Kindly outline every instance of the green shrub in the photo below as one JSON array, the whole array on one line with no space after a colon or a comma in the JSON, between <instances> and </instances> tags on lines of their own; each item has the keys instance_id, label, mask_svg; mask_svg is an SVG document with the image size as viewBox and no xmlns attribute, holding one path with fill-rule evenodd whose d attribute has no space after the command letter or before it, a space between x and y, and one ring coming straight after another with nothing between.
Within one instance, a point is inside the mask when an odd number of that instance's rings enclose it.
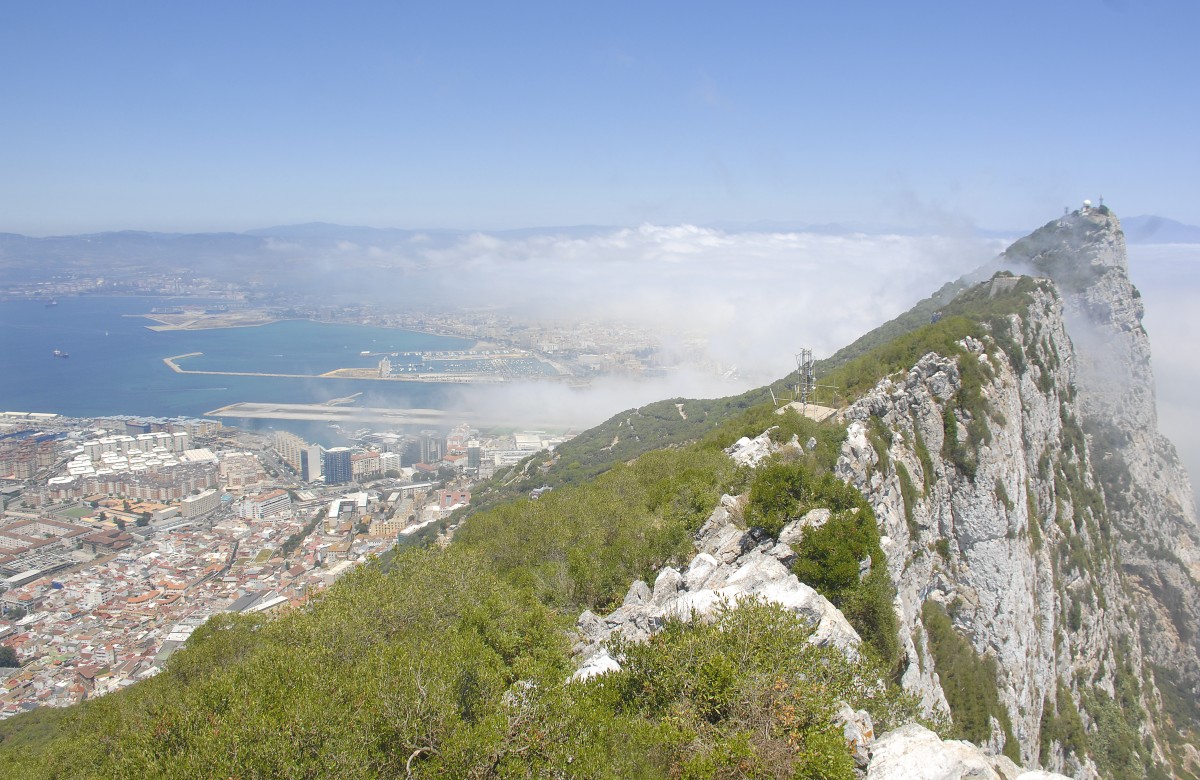
<instances>
[{"instance_id":1,"label":"green shrub","mask_svg":"<svg viewBox=\"0 0 1200 780\"><path fill-rule=\"evenodd\" d=\"M799 516L801 507L806 504L811 495L808 484L811 480L808 472L799 466L775 461L759 469L751 485L746 516L749 526L761 529L772 536L777 537L783 528Z\"/></svg>"},{"instance_id":2,"label":"green shrub","mask_svg":"<svg viewBox=\"0 0 1200 780\"><path fill-rule=\"evenodd\" d=\"M884 566L886 561L879 549L878 535L873 516L862 510L837 512L819 529L807 530L796 551L798 557L792 568L802 581L808 583L832 600L859 584L860 562L871 557L873 565Z\"/></svg>"},{"instance_id":3,"label":"green shrub","mask_svg":"<svg viewBox=\"0 0 1200 780\"><path fill-rule=\"evenodd\" d=\"M922 619L929 637L929 649L951 712L955 737L982 744L991 737L991 719L995 718L1001 726L1005 740L1004 754L1020 762L1019 744L1013 734L1009 713L999 699L996 662L991 658L981 659L975 652L970 642L956 631L949 615L941 605L927 600L922 607Z\"/></svg>"},{"instance_id":4,"label":"green shrub","mask_svg":"<svg viewBox=\"0 0 1200 780\"><path fill-rule=\"evenodd\" d=\"M918 427L914 422L914 441L917 455L922 467L923 487L923 491L927 496L934 479L934 467L931 455Z\"/></svg>"},{"instance_id":5,"label":"green shrub","mask_svg":"<svg viewBox=\"0 0 1200 780\"><path fill-rule=\"evenodd\" d=\"M1030 543L1032 551L1036 552L1042 549L1044 541L1041 525L1041 520L1037 508L1035 496L1031 485L1027 479L1025 487L1028 521L1028 527L1030 535Z\"/></svg>"},{"instance_id":6,"label":"green shrub","mask_svg":"<svg viewBox=\"0 0 1200 780\"><path fill-rule=\"evenodd\" d=\"M1080 714L1069 689L1060 680L1057 686L1056 697L1053 701L1048 697L1044 698L1040 730L1039 753L1040 762L1044 764L1049 760L1052 743L1058 742L1066 753L1082 758L1087 756L1088 742Z\"/></svg>"},{"instance_id":7,"label":"green shrub","mask_svg":"<svg viewBox=\"0 0 1200 780\"><path fill-rule=\"evenodd\" d=\"M896 466L901 492L905 519L910 537L915 540L919 536L920 528L915 520L914 509L916 498L916 489L912 481L909 471L903 462L897 461Z\"/></svg>"},{"instance_id":8,"label":"green shrub","mask_svg":"<svg viewBox=\"0 0 1200 780\"><path fill-rule=\"evenodd\" d=\"M1011 512L1014 506L1008 495L1007 491L1001 479L997 476L994 488L996 497L1004 506L1008 512Z\"/></svg>"},{"instance_id":9,"label":"green shrub","mask_svg":"<svg viewBox=\"0 0 1200 780\"><path fill-rule=\"evenodd\" d=\"M882 472L886 474L890 468L890 453L889 449L893 439L892 433L878 416L870 416L868 427L868 438L878 457L878 464Z\"/></svg>"},{"instance_id":10,"label":"green shrub","mask_svg":"<svg viewBox=\"0 0 1200 780\"><path fill-rule=\"evenodd\" d=\"M854 767L839 729L831 721L839 699L870 711L880 731L915 717L914 701L892 689L865 687L859 681L879 675L871 661L852 663L833 648L818 648L806 642L813 628L793 612L774 605L744 602L737 610L723 611L714 624L685 624L672 620L645 645L616 641L613 650L622 663L622 671L591 682L589 694L613 717L671 723L659 732L667 738L665 776L753 776L853 778Z\"/></svg>"}]
</instances>

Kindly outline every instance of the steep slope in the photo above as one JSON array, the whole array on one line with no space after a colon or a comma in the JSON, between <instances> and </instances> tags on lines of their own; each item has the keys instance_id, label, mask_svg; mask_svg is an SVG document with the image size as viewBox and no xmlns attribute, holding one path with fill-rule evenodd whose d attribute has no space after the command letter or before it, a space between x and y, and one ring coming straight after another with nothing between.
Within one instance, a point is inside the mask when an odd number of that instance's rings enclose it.
<instances>
[{"instance_id":1,"label":"steep slope","mask_svg":"<svg viewBox=\"0 0 1200 780\"><path fill-rule=\"evenodd\" d=\"M1078 357L1077 372L1083 423L1096 454L1096 472L1119 535L1123 563L1134 584L1149 598L1136 600L1150 629L1152 659L1183 678L1194 697L1200 689L1200 591L1195 580L1200 574L1200 534L1190 482L1170 441L1159 432L1149 340L1141 322L1144 311L1140 295L1129 279L1124 237L1117 217L1104 208L1084 210L1047 225L1007 251L1002 261L1015 266L1027 263L1055 280L1063 290L1068 328Z\"/></svg>"},{"instance_id":2,"label":"steep slope","mask_svg":"<svg viewBox=\"0 0 1200 780\"><path fill-rule=\"evenodd\" d=\"M158 677L60 714L15 719L0 726L0 772L18 776L583 776L778 776L905 777L934 766L974 777L1024 777L1009 759L1083 778L1196 776L1195 524L1188 487L1168 442L1156 432L1148 351L1136 291L1128 284L1119 222L1098 209L1058 219L1011 248L996 265L1054 280L1000 274L980 285L962 279L823 364L825 381L851 400L838 419L819 424L759 402L763 391L716 402L661 402L612 421L565 450L547 476L562 486L535 502L517 496L467 518L449 549L403 552L387 567L364 565L310 605L278 619L224 617L203 627ZM761 604L711 611L712 624L668 619L730 593L773 594L788 610ZM599 657L598 637L623 620L638 631L606 646L608 673L568 683L581 662ZM991 754L939 738L911 723L921 710L948 737L970 739ZM825 642L821 627L848 622L859 642Z\"/></svg>"},{"instance_id":3,"label":"steep slope","mask_svg":"<svg viewBox=\"0 0 1200 780\"><path fill-rule=\"evenodd\" d=\"M1169 756L1178 771L1194 766L1196 637L1195 523L1189 485L1169 442L1157 432L1152 377L1139 297L1130 285L1119 223L1107 210L1086 210L1057 220L1013 246L997 264L1051 277L1056 285L1033 288L1023 310L985 322L985 336L960 340L958 354L927 354L909 371L884 380L845 412L852 424L838 472L867 494L883 527L908 661L902 680L930 709L949 709L959 727L1002 748L1007 734L1019 744L1022 758L1079 776L1151 777ZM1005 711L999 715L973 707L980 682L964 687L958 667L947 658L964 636L980 662L991 666ZM999 276L988 285L990 295L1021 282Z\"/></svg>"}]
</instances>

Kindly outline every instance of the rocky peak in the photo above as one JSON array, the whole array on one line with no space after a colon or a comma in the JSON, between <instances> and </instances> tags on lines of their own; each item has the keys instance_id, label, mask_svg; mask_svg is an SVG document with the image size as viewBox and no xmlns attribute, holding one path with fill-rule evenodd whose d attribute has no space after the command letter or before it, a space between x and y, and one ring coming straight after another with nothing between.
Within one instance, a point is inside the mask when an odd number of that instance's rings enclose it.
<instances>
[{"instance_id":1,"label":"rocky peak","mask_svg":"<svg viewBox=\"0 0 1200 780\"><path fill-rule=\"evenodd\" d=\"M1008 248L1001 257L1001 264L1023 272L1030 272L1053 279L1067 295L1084 289L1109 272L1116 272L1127 277L1128 267L1124 235L1118 218L1109 208L1085 208L1048 223Z\"/></svg>"},{"instance_id":2,"label":"rocky peak","mask_svg":"<svg viewBox=\"0 0 1200 780\"><path fill-rule=\"evenodd\" d=\"M1083 405L1092 416L1121 419L1130 428L1157 431L1153 373L1150 368L1150 344L1142 325L1144 310L1141 296L1129 279L1126 246L1118 217L1106 207L1082 209L1052 222L1013 244L997 261L996 267L1051 278L1062 293L1070 335L1079 359L1077 380L1084 391Z\"/></svg>"},{"instance_id":3,"label":"rocky peak","mask_svg":"<svg viewBox=\"0 0 1200 780\"><path fill-rule=\"evenodd\" d=\"M1118 529L1122 529L1122 552L1127 570L1156 597L1149 603L1165 633L1179 633L1180 643L1172 642L1172 654L1192 658L1193 680L1200 686L1200 661L1197 657L1200 613L1181 604L1195 605L1200 599L1200 534L1190 482L1171 442L1159 432L1149 338L1142 326L1143 304L1139 291L1130 283L1124 237L1118 218L1108 208L1085 208L1046 225L1009 249L1001 259L1014 265L1028 264L1050 277L1063 293L1067 325L1077 359L1076 375L1085 426L1095 452L1098 476Z\"/></svg>"},{"instance_id":4,"label":"rocky peak","mask_svg":"<svg viewBox=\"0 0 1200 780\"><path fill-rule=\"evenodd\" d=\"M925 354L906 375L891 375L842 413L851 423L838 473L866 494L891 545L886 546L908 662L902 681L931 711L964 704L957 679L948 682L936 644L952 633L967 640L981 663L994 663L996 684L1012 733L993 724L990 747L1019 743L1022 759L1079 777L1132 776L1155 763L1192 767L1200 682L1200 541L1190 484L1171 444L1158 430L1149 340L1142 326L1142 298L1129 279L1124 237L1117 216L1104 208L1085 208L1055 220L1010 247L977 277L1002 270L1048 278L1054 283L1031 293L1026 309L990 324L983 344L962 340L956 354ZM979 391L983 402L975 412L954 407L953 398L962 390L964 360L991 365ZM1118 762L1109 748L1117 731L1145 740L1134 764ZM963 469L953 454L972 421L980 432L969 469ZM1167 714L1161 703L1167 700L1190 703Z\"/></svg>"}]
</instances>

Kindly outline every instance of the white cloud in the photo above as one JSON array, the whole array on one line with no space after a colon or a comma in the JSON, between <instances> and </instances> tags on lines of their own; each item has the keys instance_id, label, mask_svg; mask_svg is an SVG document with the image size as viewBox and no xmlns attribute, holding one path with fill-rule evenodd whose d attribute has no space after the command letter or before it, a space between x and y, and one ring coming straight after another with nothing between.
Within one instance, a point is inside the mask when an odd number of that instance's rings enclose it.
<instances>
[{"instance_id":1,"label":"white cloud","mask_svg":"<svg viewBox=\"0 0 1200 780\"><path fill-rule=\"evenodd\" d=\"M356 297L402 296L393 303L458 307L481 307L568 327L584 321L620 322L654 329L668 345L676 343L686 331L706 339L711 357L725 366L736 365L743 380L732 384L696 370L649 381L608 379L582 392L547 383L462 391L464 407L502 409L532 419L552 417L583 428L623 409L673 396L706 397L730 394L781 377L793 369L793 354L801 347L813 348L818 358L826 356L1002 251L1007 241L967 239L951 225L944 236L854 234L834 235L800 232L731 232L689 225L642 225L635 228L580 230L527 235L418 236L391 247L340 245L334 257L308 260L329 272L321 278L354 291ZM1147 301L1146 326L1152 338L1160 411L1160 428L1174 439L1196 482L1200 482L1200 427L1193 389L1200 385L1200 362L1194 357L1200 334L1193 303L1200 298L1200 246L1131 246L1131 274ZM396 277L379 279L381 265Z\"/></svg>"},{"instance_id":2,"label":"white cloud","mask_svg":"<svg viewBox=\"0 0 1200 780\"><path fill-rule=\"evenodd\" d=\"M373 290L423 290L421 302L450 307L483 307L568 328L577 323L606 321L653 329L666 345L678 345L684 334L706 341L710 357L725 367L736 366L742 381L733 383L694 369L649 381L604 379L583 392L545 383L508 388L464 389L463 405L475 409L501 407L534 420L553 415L579 426L592 425L625 408L673 396L708 397L731 394L779 378L794 368L794 354L801 347L811 347L822 358L907 308L948 281L991 258L1004 247L1002 242L891 235L824 235L800 232L729 232L690 225L664 226L645 224L635 228L553 233L515 237L473 234L448 241L409 243L390 249L389 265L404 275L404 284L373 284Z\"/></svg>"},{"instance_id":3,"label":"white cloud","mask_svg":"<svg viewBox=\"0 0 1200 780\"><path fill-rule=\"evenodd\" d=\"M1200 342L1200 324L1195 311L1195 302L1200 299L1200 245L1134 245L1129 247L1131 277L1142 294L1145 307L1144 325L1150 338L1157 393L1160 431L1174 442L1184 463L1188 467L1194 491L1200 484L1200 410L1196 403L1196 388L1200 386L1200 364L1197 347Z\"/></svg>"}]
</instances>

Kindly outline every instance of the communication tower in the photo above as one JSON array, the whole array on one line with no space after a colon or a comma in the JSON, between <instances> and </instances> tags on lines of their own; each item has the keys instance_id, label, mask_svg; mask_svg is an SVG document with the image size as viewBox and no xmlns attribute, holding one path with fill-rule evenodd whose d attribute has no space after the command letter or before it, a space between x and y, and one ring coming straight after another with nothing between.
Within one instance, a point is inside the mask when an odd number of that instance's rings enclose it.
<instances>
[{"instance_id":1,"label":"communication tower","mask_svg":"<svg viewBox=\"0 0 1200 780\"><path fill-rule=\"evenodd\" d=\"M776 406L780 406L780 399L785 404L795 404L800 406L799 410L802 415L806 414L808 405L816 406L813 396L815 390L819 388L836 390L836 386L828 385L818 385L815 380L815 367L812 350L808 348L802 348L795 356L797 369L793 396L789 398L776 399L773 389L769 391Z\"/></svg>"},{"instance_id":2,"label":"communication tower","mask_svg":"<svg viewBox=\"0 0 1200 780\"><path fill-rule=\"evenodd\" d=\"M807 348L801 348L800 352L795 355L797 366L797 381L795 393L795 399L801 404L802 408L806 408L815 387L815 374L813 366L812 350Z\"/></svg>"}]
</instances>

